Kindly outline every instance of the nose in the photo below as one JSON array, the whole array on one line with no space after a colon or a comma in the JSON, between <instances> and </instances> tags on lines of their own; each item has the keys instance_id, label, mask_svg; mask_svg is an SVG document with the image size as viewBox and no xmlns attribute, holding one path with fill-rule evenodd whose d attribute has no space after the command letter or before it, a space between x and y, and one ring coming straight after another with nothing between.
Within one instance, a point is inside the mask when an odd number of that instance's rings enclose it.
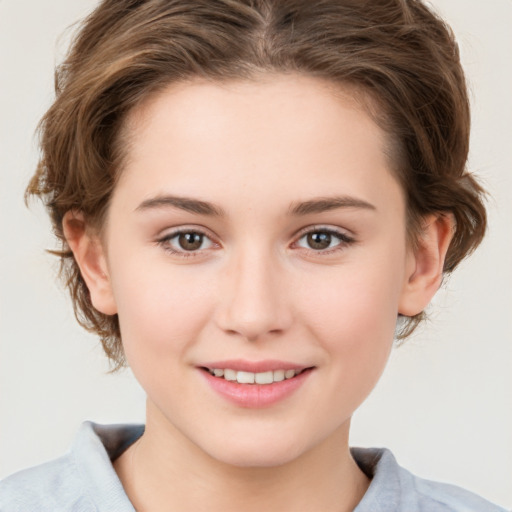
<instances>
[{"instance_id":1,"label":"nose","mask_svg":"<svg viewBox=\"0 0 512 512\"><path fill-rule=\"evenodd\" d=\"M230 335L236 335L248 341L257 341L283 333L290 327L292 320L291 304L287 297L287 289L283 272L276 261L267 255L247 250L248 254L233 257L219 287L219 298L217 315L217 325Z\"/></svg>"}]
</instances>

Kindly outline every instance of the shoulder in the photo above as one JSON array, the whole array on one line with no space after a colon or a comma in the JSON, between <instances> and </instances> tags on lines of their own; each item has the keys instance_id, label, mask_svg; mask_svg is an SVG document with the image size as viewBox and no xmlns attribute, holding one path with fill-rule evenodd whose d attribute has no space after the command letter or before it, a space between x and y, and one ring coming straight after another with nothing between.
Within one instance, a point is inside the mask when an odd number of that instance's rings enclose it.
<instances>
[{"instance_id":1,"label":"shoulder","mask_svg":"<svg viewBox=\"0 0 512 512\"><path fill-rule=\"evenodd\" d=\"M416 476L400 466L390 451L385 449L365 449L357 448L352 450L353 457L361 468L372 479L369 489L354 512L491 512L507 512L502 508L493 504L475 494L456 486L428 480Z\"/></svg>"},{"instance_id":2,"label":"shoulder","mask_svg":"<svg viewBox=\"0 0 512 512\"><path fill-rule=\"evenodd\" d=\"M83 512L96 510L94 506L81 487L81 480L71 454L69 454L53 461L18 472L0 481L0 511L5 512L26 512L30 510L42 512L50 512L70 511Z\"/></svg>"},{"instance_id":3,"label":"shoulder","mask_svg":"<svg viewBox=\"0 0 512 512\"><path fill-rule=\"evenodd\" d=\"M0 512L111 512L135 512L116 474L111 462L142 434L144 427L140 425L116 425L104 426L85 422L76 436L70 451L62 457L50 462L18 472L0 482Z\"/></svg>"},{"instance_id":4,"label":"shoulder","mask_svg":"<svg viewBox=\"0 0 512 512\"><path fill-rule=\"evenodd\" d=\"M468 512L472 511L487 512L504 512L506 511L502 508L469 491L453 485L427 480L411 475L415 485L414 489L417 494L419 503L424 507L420 510L438 510L441 512Z\"/></svg>"}]
</instances>

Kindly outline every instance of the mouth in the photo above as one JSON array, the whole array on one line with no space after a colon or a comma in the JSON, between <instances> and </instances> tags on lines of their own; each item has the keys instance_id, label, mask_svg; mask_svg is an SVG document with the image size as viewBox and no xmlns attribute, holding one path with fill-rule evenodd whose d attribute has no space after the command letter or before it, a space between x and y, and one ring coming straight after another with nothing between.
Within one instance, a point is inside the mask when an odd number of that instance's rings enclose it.
<instances>
[{"instance_id":1,"label":"mouth","mask_svg":"<svg viewBox=\"0 0 512 512\"><path fill-rule=\"evenodd\" d=\"M230 360L205 363L197 367L205 378L206 382L214 392L238 407L259 409L272 406L286 399L297 392L309 378L315 368L314 366L308 367L289 362L273 360L256 361L238 360Z\"/></svg>"},{"instance_id":2,"label":"mouth","mask_svg":"<svg viewBox=\"0 0 512 512\"><path fill-rule=\"evenodd\" d=\"M314 369L313 367L292 369L279 369L260 372L256 372L237 370L229 368L217 368L201 367L202 370L217 378L232 382L236 382L240 384L267 385L292 379L304 372Z\"/></svg>"}]
</instances>

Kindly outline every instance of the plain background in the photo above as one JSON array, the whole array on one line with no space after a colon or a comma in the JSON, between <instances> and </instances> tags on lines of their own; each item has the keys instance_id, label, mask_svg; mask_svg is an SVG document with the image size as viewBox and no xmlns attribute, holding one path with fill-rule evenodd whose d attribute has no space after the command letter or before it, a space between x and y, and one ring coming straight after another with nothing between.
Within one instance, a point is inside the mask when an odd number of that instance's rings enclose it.
<instances>
[{"instance_id":1,"label":"plain background","mask_svg":"<svg viewBox=\"0 0 512 512\"><path fill-rule=\"evenodd\" d=\"M391 447L401 464L423 477L451 482L470 489L506 507L512 507L512 157L512 30L512 1L436 0L434 4L456 31L470 84L473 104L473 126L470 164L493 196L489 204L490 230L484 244L455 274L433 300L430 322L406 345L395 350L379 386L356 414L353 423L352 445ZM0 477L59 455L66 450L80 422L87 418L99 422L142 422L144 417L144 394L128 371L111 376L95 338L82 331L75 322L67 295L55 280L56 260L43 251L54 246L46 216L38 203L26 210L22 193L37 161L35 126L53 98L53 68L67 46L70 34L65 29L97 4L92 0L0 0L0 301Z\"/></svg>"}]
</instances>

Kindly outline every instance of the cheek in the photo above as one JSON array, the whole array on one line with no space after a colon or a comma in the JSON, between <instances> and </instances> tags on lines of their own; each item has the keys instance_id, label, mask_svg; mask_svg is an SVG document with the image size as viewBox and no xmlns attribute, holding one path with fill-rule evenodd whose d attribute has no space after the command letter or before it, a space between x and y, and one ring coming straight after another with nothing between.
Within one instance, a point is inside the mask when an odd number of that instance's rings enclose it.
<instances>
[{"instance_id":1,"label":"cheek","mask_svg":"<svg viewBox=\"0 0 512 512\"><path fill-rule=\"evenodd\" d=\"M344 346L379 343L379 339L392 337L396 323L401 286L400 267L390 261L388 264L382 264L377 261L366 261L361 257L356 263L330 270L328 277L311 274L308 278L309 284L302 287L301 316L307 317L314 328L325 332L324 338L334 337Z\"/></svg>"},{"instance_id":2,"label":"cheek","mask_svg":"<svg viewBox=\"0 0 512 512\"><path fill-rule=\"evenodd\" d=\"M117 305L123 344L128 361L137 360L141 357L145 359L158 359L176 355L185 351L188 345L194 338L211 315L212 295L210 288L201 276L193 275L182 268L178 267L178 271L165 263L148 265L139 265L139 258L133 257L117 266L112 280L115 300Z\"/></svg>"},{"instance_id":3,"label":"cheek","mask_svg":"<svg viewBox=\"0 0 512 512\"><path fill-rule=\"evenodd\" d=\"M374 261L372 267L368 267L363 260L359 260L360 265L347 266L333 273L331 280L317 280L308 287L310 292L304 295L301 306L301 316L308 319L308 324L317 341L322 347L332 369L333 387L346 390L345 398L351 401L350 409L357 408L377 382L387 362L393 341L398 311L398 300L400 293L399 267L391 262L383 266Z\"/></svg>"},{"instance_id":4,"label":"cheek","mask_svg":"<svg viewBox=\"0 0 512 512\"><path fill-rule=\"evenodd\" d=\"M353 293L341 292L332 294L331 298L320 307L312 311L311 324L317 338L323 345L327 353L346 380L355 383L368 376L370 381L375 383L386 363L393 340L397 316L396 307L390 307L389 295L383 293L381 302L375 292L356 288Z\"/></svg>"}]
</instances>

